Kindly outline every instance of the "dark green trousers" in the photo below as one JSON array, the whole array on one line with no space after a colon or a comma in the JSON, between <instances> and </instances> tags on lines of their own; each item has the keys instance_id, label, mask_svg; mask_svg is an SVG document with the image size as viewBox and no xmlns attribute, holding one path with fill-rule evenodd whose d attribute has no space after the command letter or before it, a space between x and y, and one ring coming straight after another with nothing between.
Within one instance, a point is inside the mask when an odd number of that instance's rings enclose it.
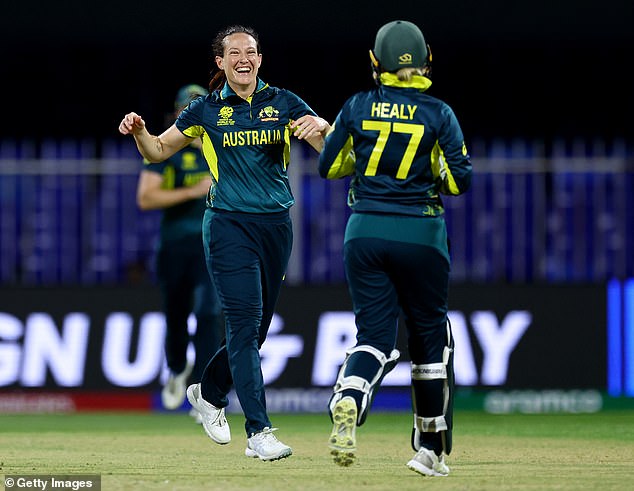
<instances>
[{"instance_id":1,"label":"dark green trousers","mask_svg":"<svg viewBox=\"0 0 634 491\"><path fill-rule=\"evenodd\" d=\"M358 329L357 344L368 344L387 354L395 347L399 314L402 310L408 334L409 352L414 364L441 362L442 351L446 343L446 330L448 303L448 289L450 266L445 221L440 217L403 217L355 213L350 218L346 229L344 257L347 280L354 307Z\"/></svg>"},{"instance_id":2,"label":"dark green trousers","mask_svg":"<svg viewBox=\"0 0 634 491\"><path fill-rule=\"evenodd\" d=\"M220 297L225 320L226 336L225 342L207 365L203 376L201 388L203 398L217 407L226 407L228 403L227 394L234 387L246 419L245 429L248 436L272 425L267 414L264 385L260 361L259 349L265 340L274 311L290 256L292 244L292 225L288 211L269 214L236 213L208 210L204 214L203 229L206 258Z\"/></svg>"},{"instance_id":3,"label":"dark green trousers","mask_svg":"<svg viewBox=\"0 0 634 491\"><path fill-rule=\"evenodd\" d=\"M399 314L402 312L407 332L408 351L413 365L441 364L445 348L453 349L453 339L447 317L450 264L445 223L442 217L406 217L355 213L350 217L346 230L344 253L345 268L357 326L357 346L368 345L380 350L387 356L396 345ZM422 433L419 443L439 453L443 448L447 454L451 451L451 434L453 410L453 355L447 362L447 380L412 380L413 409L416 415L423 417L445 416L449 431ZM361 351L350 354L344 375L372 380L378 369L378 363L372 355ZM352 395L360 405L361 392L349 390L342 395Z\"/></svg>"}]
</instances>

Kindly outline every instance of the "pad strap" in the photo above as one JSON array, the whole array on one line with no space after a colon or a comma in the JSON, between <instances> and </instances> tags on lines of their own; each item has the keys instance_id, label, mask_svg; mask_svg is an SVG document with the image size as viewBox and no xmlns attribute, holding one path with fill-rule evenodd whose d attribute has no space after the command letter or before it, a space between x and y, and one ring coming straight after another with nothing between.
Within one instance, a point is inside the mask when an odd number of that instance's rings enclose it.
<instances>
[{"instance_id":1,"label":"pad strap","mask_svg":"<svg viewBox=\"0 0 634 491\"><path fill-rule=\"evenodd\" d=\"M367 394L370 391L371 385L368 381L358 376L350 375L352 376L342 377L336 382L335 391L339 392L348 389L355 389Z\"/></svg>"},{"instance_id":2,"label":"pad strap","mask_svg":"<svg viewBox=\"0 0 634 491\"><path fill-rule=\"evenodd\" d=\"M415 419L416 428L421 432L437 432L444 431L448 429L447 423L445 418L443 414L443 416L431 417L424 417L416 416Z\"/></svg>"},{"instance_id":3,"label":"pad strap","mask_svg":"<svg viewBox=\"0 0 634 491\"><path fill-rule=\"evenodd\" d=\"M426 380L447 379L447 372L445 363L437 363L416 365L412 364L412 380Z\"/></svg>"},{"instance_id":4,"label":"pad strap","mask_svg":"<svg viewBox=\"0 0 634 491\"><path fill-rule=\"evenodd\" d=\"M395 349L392 350L389 357L379 350L370 345L359 345L346 351L346 357L340 369L333 391L333 395L329 403L329 408L331 412L337 402L341 399L343 390L352 389L359 391L363 394L360 405L357 423L360 426L364 422L372 400L375 387L390 370L395 366L396 362L400 356L400 352ZM354 375L344 376L346 366L351 355L358 352L365 352L371 355L378 360L380 367L370 381L361 377Z\"/></svg>"}]
</instances>

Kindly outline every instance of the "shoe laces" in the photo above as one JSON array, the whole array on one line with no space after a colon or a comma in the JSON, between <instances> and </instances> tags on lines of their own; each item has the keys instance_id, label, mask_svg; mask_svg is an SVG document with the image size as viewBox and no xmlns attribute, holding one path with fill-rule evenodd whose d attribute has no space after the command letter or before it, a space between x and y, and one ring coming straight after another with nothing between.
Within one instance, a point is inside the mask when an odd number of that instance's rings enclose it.
<instances>
[{"instance_id":1,"label":"shoe laces","mask_svg":"<svg viewBox=\"0 0 634 491\"><path fill-rule=\"evenodd\" d=\"M220 426L223 426L227 424L227 420L226 420L224 408L218 410L218 413L215 419L214 418L214 423L216 423Z\"/></svg>"},{"instance_id":2,"label":"shoe laces","mask_svg":"<svg viewBox=\"0 0 634 491\"><path fill-rule=\"evenodd\" d=\"M201 405L206 408L216 416L212 419L212 424L217 424L220 426L224 426L227 422L225 414L224 408L217 408L212 404L205 400L200 396L198 400Z\"/></svg>"},{"instance_id":3,"label":"shoe laces","mask_svg":"<svg viewBox=\"0 0 634 491\"><path fill-rule=\"evenodd\" d=\"M261 432L256 433L252 434L252 439L253 437L256 441L260 441L262 442L267 441L270 443L276 443L279 441L273 433L273 432L278 430L278 428L265 427Z\"/></svg>"}]
</instances>

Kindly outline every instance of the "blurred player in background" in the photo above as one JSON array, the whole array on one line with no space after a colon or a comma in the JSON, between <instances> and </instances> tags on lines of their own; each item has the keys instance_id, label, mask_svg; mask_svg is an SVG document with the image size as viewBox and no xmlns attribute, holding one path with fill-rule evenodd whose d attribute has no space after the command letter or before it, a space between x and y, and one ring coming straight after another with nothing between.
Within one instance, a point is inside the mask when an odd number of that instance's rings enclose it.
<instances>
[{"instance_id":1,"label":"blurred player in background","mask_svg":"<svg viewBox=\"0 0 634 491\"><path fill-rule=\"evenodd\" d=\"M330 179L352 176L348 199L353 212L347 224L344 242L344 263L357 324L357 344L350 349L340 370L328 408L334 426L328 443L336 464L346 466L354 462L356 447L355 429L364 423L370 408L374 393L399 356L396 346L398 318L402 311L407 330L408 348L411 359L412 398L414 415L412 445L416 453L407 465L411 469L424 475L445 476L450 472L444 460L451 450L453 399L453 338L447 316L450 260L441 194L458 195L466 191L470 184L472 167L457 119L447 104L424 93L430 86L430 51L419 28L410 22L394 21L385 25L377 32L374 49L370 53L377 88L354 95L344 104L326 140L319 162L319 174Z\"/></svg>"},{"instance_id":2,"label":"blurred player in background","mask_svg":"<svg viewBox=\"0 0 634 491\"><path fill-rule=\"evenodd\" d=\"M207 270L202 239L202 223L205 207L205 199L211 183L209 169L201 151L201 139L196 139L161 163L145 163L139 178L137 190L137 204L143 210L162 209L160 236L156 260L157 275L161 291L166 324L166 336L164 346L169 375L161 394L164 407L171 410L179 408L184 402L187 386L193 382L200 382L205 365L218 348L224 333L220 303L213 283ZM171 121L194 99L207 94L207 90L198 85L191 84L182 87L178 92L175 101L175 112ZM191 312L196 317L196 330L193 336L195 355L193 364L187 360L187 351L190 340L188 321ZM191 414L200 421L200 414L193 408Z\"/></svg>"},{"instance_id":3,"label":"blurred player in background","mask_svg":"<svg viewBox=\"0 0 634 491\"><path fill-rule=\"evenodd\" d=\"M221 299L226 326L226 341L207 365L200 384L192 384L187 390L188 401L201 412L203 428L213 441L220 444L230 443L231 435L225 412L229 390L234 387L244 413L247 439L246 456L269 461L291 456L292 448L277 439L267 412L259 349L265 341L291 253L293 235L289 209L294 203L287 173L289 163L291 134L305 140L318 151L323 147L323 137L330 128L303 100L290 91L270 86L258 77L262 56L257 34L249 27L231 26L218 33L213 43L216 71L210 83L210 95L195 100L181 113L176 122L159 136L150 135L141 116L129 112L120 123L120 133L133 135L141 154L150 161L163 161L195 139L202 138L204 154L212 174L212 186L209 193L203 226L206 257Z\"/></svg>"}]
</instances>

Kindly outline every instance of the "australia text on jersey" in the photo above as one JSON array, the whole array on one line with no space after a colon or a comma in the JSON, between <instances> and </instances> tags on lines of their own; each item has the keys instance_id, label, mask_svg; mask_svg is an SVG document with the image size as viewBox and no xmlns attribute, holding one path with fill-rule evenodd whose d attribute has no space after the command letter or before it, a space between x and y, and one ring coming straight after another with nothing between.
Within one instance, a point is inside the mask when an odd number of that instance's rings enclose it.
<instances>
[{"instance_id":1,"label":"australia text on jersey","mask_svg":"<svg viewBox=\"0 0 634 491\"><path fill-rule=\"evenodd\" d=\"M223 147L232 146L279 144L283 142L281 129L266 129L264 130L236 131L223 133Z\"/></svg>"}]
</instances>

